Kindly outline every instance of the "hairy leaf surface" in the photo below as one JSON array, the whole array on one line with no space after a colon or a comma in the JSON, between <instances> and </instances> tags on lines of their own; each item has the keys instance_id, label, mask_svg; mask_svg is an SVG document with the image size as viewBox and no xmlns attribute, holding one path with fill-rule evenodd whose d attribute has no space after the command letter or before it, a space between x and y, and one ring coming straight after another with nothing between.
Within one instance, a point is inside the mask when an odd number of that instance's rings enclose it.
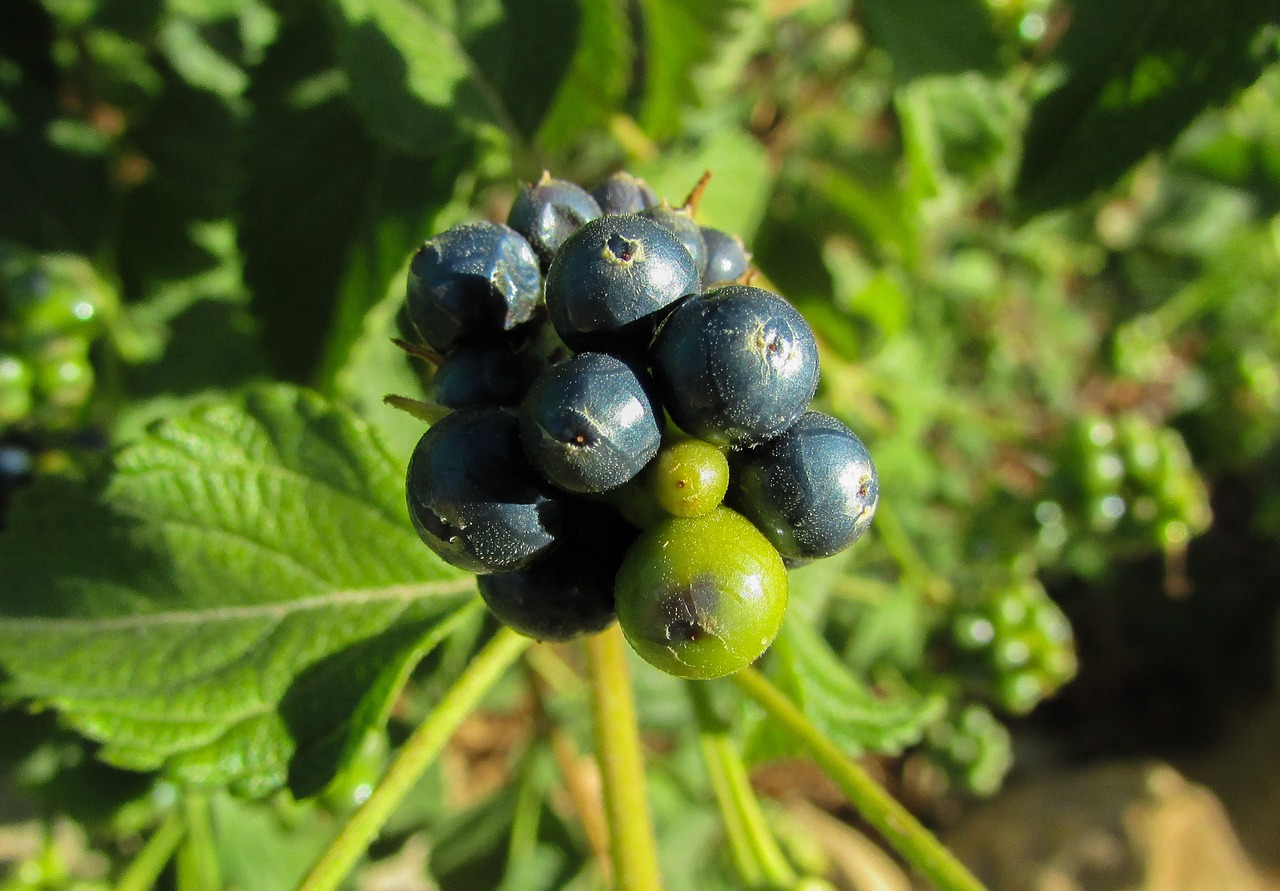
<instances>
[{"instance_id":1,"label":"hairy leaf surface","mask_svg":"<svg viewBox=\"0 0 1280 891\"><path fill-rule=\"evenodd\" d=\"M253 391L240 400L212 402L162 424L118 455L116 471L97 497L67 483L48 482L25 494L0 544L6 584L0 600L0 665L8 676L6 693L57 709L78 730L103 743L102 757L119 766L142 770L167 768L186 781L209 784L234 781L245 793L262 794L287 782L298 795L321 787L368 727L382 721L405 670L466 611L471 578L443 564L421 545L404 515L402 472L360 423L305 392L279 387Z\"/></svg>"}]
</instances>

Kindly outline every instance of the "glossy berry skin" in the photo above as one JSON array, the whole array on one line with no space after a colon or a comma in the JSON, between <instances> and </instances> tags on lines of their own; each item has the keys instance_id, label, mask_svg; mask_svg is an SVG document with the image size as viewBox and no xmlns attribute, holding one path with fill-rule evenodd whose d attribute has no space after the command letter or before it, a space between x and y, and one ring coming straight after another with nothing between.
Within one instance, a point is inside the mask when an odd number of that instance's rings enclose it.
<instances>
[{"instance_id":1,"label":"glossy berry skin","mask_svg":"<svg viewBox=\"0 0 1280 891\"><path fill-rule=\"evenodd\" d=\"M721 285L735 282L748 272L749 256L740 238L720 230L703 226L701 231L707 254L707 260L703 275L704 288L708 289Z\"/></svg>"},{"instance_id":2,"label":"glossy berry skin","mask_svg":"<svg viewBox=\"0 0 1280 891\"><path fill-rule=\"evenodd\" d=\"M624 214L639 213L658 204L658 199L650 187L643 181L624 171L618 171L599 183L591 193L605 214Z\"/></svg>"},{"instance_id":3,"label":"glossy berry skin","mask_svg":"<svg viewBox=\"0 0 1280 891\"><path fill-rule=\"evenodd\" d=\"M555 329L565 343L576 350L608 348L635 342L646 348L663 310L699 289L699 275L690 255L670 231L649 219L636 215L610 215L588 222L566 241L549 268L545 285L547 309Z\"/></svg>"},{"instance_id":4,"label":"glossy berry skin","mask_svg":"<svg viewBox=\"0 0 1280 891\"><path fill-rule=\"evenodd\" d=\"M587 352L578 354L545 370L533 384L520 407L520 436L530 461L547 481L560 488L577 493L598 493L619 487L636 475L656 454L661 443L661 416L652 401L647 380L637 370L612 354Z\"/></svg>"},{"instance_id":5,"label":"glossy berry skin","mask_svg":"<svg viewBox=\"0 0 1280 891\"><path fill-rule=\"evenodd\" d=\"M818 353L813 333L801 315L781 297L757 288L732 284L685 301L667 318L650 351L654 375L662 402L681 429L700 440L736 448L754 445L783 432L806 410L818 383Z\"/></svg>"},{"instance_id":6,"label":"glossy berry skin","mask_svg":"<svg viewBox=\"0 0 1280 891\"><path fill-rule=\"evenodd\" d=\"M615 593L618 621L633 649L649 663L670 674L683 678L708 679L728 675L746 666L763 654L780 630L789 595L786 571L778 553L747 520L727 508L718 508L697 518L671 519L642 533L627 553L619 571Z\"/></svg>"},{"instance_id":7,"label":"glossy berry skin","mask_svg":"<svg viewBox=\"0 0 1280 891\"><path fill-rule=\"evenodd\" d=\"M408 316L424 341L434 350L446 354L462 344L496 341L530 320L539 302L541 281L538 258L527 242L515 231L503 225L485 222L456 226L425 242L412 257L408 280L406 308Z\"/></svg>"},{"instance_id":8,"label":"glossy berry skin","mask_svg":"<svg viewBox=\"0 0 1280 891\"><path fill-rule=\"evenodd\" d=\"M708 255L706 246L700 227L693 221L692 214L686 210L672 207L666 202L644 210L642 215L659 223L673 233L690 254L696 268L700 277L706 268Z\"/></svg>"},{"instance_id":9,"label":"glossy berry skin","mask_svg":"<svg viewBox=\"0 0 1280 891\"><path fill-rule=\"evenodd\" d=\"M878 502L878 476L864 443L838 419L810 410L782 435L757 447L732 455L728 503L752 521L785 558L799 562L832 555L854 543L871 524Z\"/></svg>"},{"instance_id":10,"label":"glossy berry skin","mask_svg":"<svg viewBox=\"0 0 1280 891\"><path fill-rule=\"evenodd\" d=\"M409 463L406 482L408 510L421 540L449 564L477 573L510 571L522 568L549 551L563 530L566 497L543 482L529 465L520 444L517 415L510 409L490 407L463 409L448 415L427 430L416 446Z\"/></svg>"},{"instance_id":11,"label":"glossy berry skin","mask_svg":"<svg viewBox=\"0 0 1280 891\"><path fill-rule=\"evenodd\" d=\"M602 215L601 207L591 195L575 183L553 178L544 172L542 180L536 184L525 186L514 202L507 218L507 224L525 238L538 256L545 270L566 239L586 222Z\"/></svg>"},{"instance_id":12,"label":"glossy berry skin","mask_svg":"<svg viewBox=\"0 0 1280 891\"><path fill-rule=\"evenodd\" d=\"M565 535L562 544L548 556L519 571L481 576L478 580L479 591L490 610L499 621L521 634L543 641L562 641L603 630L615 620L614 580L625 553L638 534L611 511L597 508L575 519L574 528Z\"/></svg>"},{"instance_id":13,"label":"glossy berry skin","mask_svg":"<svg viewBox=\"0 0 1280 891\"><path fill-rule=\"evenodd\" d=\"M695 517L709 512L720 505L726 493L729 481L729 464L722 451L714 446L699 440L688 439L675 441L662 447L644 471L645 482L657 503L670 515L678 517Z\"/></svg>"},{"instance_id":14,"label":"glossy berry skin","mask_svg":"<svg viewBox=\"0 0 1280 891\"><path fill-rule=\"evenodd\" d=\"M447 356L432 375L427 394L432 403L454 410L477 406L516 406L527 389L527 373L519 357L505 344L484 344L461 347Z\"/></svg>"}]
</instances>

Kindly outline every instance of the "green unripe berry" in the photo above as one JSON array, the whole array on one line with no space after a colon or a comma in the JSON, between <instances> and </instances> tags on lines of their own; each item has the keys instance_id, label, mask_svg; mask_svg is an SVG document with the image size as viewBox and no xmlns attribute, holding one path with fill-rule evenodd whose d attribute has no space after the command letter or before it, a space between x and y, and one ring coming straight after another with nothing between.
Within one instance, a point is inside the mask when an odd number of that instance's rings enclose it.
<instances>
[{"instance_id":1,"label":"green unripe berry","mask_svg":"<svg viewBox=\"0 0 1280 891\"><path fill-rule=\"evenodd\" d=\"M619 570L615 592L618 621L632 647L645 661L670 674L684 678L709 679L728 675L752 663L769 647L781 627L788 599L788 579L780 554L747 519L721 506L699 517L669 519L642 533L629 550Z\"/></svg>"},{"instance_id":2,"label":"green unripe berry","mask_svg":"<svg viewBox=\"0 0 1280 891\"><path fill-rule=\"evenodd\" d=\"M34 401L33 396L34 376L30 365L18 357L0 353L0 427L19 422L28 416L33 408Z\"/></svg>"},{"instance_id":3,"label":"green unripe berry","mask_svg":"<svg viewBox=\"0 0 1280 891\"><path fill-rule=\"evenodd\" d=\"M91 396L94 384L94 371L88 357L88 342L74 337L62 337L49 342L42 347L35 359L36 389L47 403L60 410L75 410L85 405Z\"/></svg>"},{"instance_id":4,"label":"green unripe berry","mask_svg":"<svg viewBox=\"0 0 1280 891\"><path fill-rule=\"evenodd\" d=\"M695 517L705 514L721 504L728 487L729 477L729 466L724 454L716 447L703 441L690 439L664 445L644 472L647 483L658 504L671 515L678 517Z\"/></svg>"}]
</instances>

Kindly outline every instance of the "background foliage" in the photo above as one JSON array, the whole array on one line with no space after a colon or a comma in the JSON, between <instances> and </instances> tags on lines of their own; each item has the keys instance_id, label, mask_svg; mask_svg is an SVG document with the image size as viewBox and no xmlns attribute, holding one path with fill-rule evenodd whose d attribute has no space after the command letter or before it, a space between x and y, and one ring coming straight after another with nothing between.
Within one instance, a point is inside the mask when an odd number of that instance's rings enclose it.
<instances>
[{"instance_id":1,"label":"background foliage","mask_svg":"<svg viewBox=\"0 0 1280 891\"><path fill-rule=\"evenodd\" d=\"M382 405L383 394L419 392L417 372L392 348L409 252L426 236L469 217L503 218L517 185L545 170L588 184L624 165L676 203L710 169L699 220L743 235L765 280L805 312L822 342L822 405L864 435L877 461L884 499L872 534L849 554L793 572L793 611L765 669L847 753L878 756L891 778L913 763L931 778L922 808L997 789L1013 759L1007 725L1055 734L1075 754L1145 750L1211 735L1221 715L1271 685L1280 526L1280 91L1275 4L1261 0L1108 3L1103 0L708 0L325 0L8 0L0 5L0 523L0 672L5 696L0 820L74 829L74 845L52 830L3 887L103 887L175 807L187 815L187 838L165 880L181 887L285 888L302 873L350 802L346 782L405 733L490 633L463 578L418 546L401 509L401 471L422 424ZM488 795L479 759L433 771L372 853L376 866L426 842L426 870L441 888L599 886L587 838L555 800L555 759L519 676L488 702L510 782ZM642 724L655 740L650 791L670 888L735 887L679 685L638 665ZM571 654L545 654L537 703L588 749L591 737ZM758 712L729 699L729 719L753 764L796 752ZM1026 718L1076 667L1074 621L1080 679Z\"/></svg>"}]
</instances>

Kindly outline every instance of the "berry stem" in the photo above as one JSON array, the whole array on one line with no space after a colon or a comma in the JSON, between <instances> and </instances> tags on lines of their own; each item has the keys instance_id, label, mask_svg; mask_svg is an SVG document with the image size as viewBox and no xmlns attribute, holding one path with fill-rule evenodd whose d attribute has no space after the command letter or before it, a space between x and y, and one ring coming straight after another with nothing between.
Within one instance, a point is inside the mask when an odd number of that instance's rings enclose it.
<instances>
[{"instance_id":1,"label":"berry stem","mask_svg":"<svg viewBox=\"0 0 1280 891\"><path fill-rule=\"evenodd\" d=\"M745 765L725 722L715 713L703 682L691 681L686 684L698 723L700 748L725 826L731 855L744 887L751 889L785 889L795 886L797 876L775 839L759 801L750 783Z\"/></svg>"},{"instance_id":2,"label":"berry stem","mask_svg":"<svg viewBox=\"0 0 1280 891\"><path fill-rule=\"evenodd\" d=\"M860 766L848 757L824 734L810 723L796 706L758 671L749 667L732 675L732 681L764 709L771 719L781 725L808 749L817 765L835 782L862 816L939 891L985 891L984 887L953 854Z\"/></svg>"},{"instance_id":3,"label":"berry stem","mask_svg":"<svg viewBox=\"0 0 1280 891\"><path fill-rule=\"evenodd\" d=\"M596 749L601 771L614 880L614 891L658 891L661 887L655 839L646 796L645 772L624 640L620 628L616 624L586 640L586 647L591 681L592 707L596 728Z\"/></svg>"},{"instance_id":4,"label":"berry stem","mask_svg":"<svg viewBox=\"0 0 1280 891\"><path fill-rule=\"evenodd\" d=\"M121 874L115 887L119 891L147 891L154 887L165 867L169 863L186 833L186 826L181 812L175 808L169 812L138 853Z\"/></svg>"},{"instance_id":5,"label":"berry stem","mask_svg":"<svg viewBox=\"0 0 1280 891\"><path fill-rule=\"evenodd\" d=\"M183 891L217 891L222 888L221 873L209 801L204 793L188 788L183 795L183 816L185 828L183 841L177 852L176 863L176 886Z\"/></svg>"},{"instance_id":6,"label":"berry stem","mask_svg":"<svg viewBox=\"0 0 1280 891\"><path fill-rule=\"evenodd\" d=\"M533 641L504 628L498 631L491 640L474 658L464 672L403 744L384 777L361 807L355 812L314 865L297 891L330 891L339 887L399 804L442 750L453 733L510 666Z\"/></svg>"}]
</instances>

